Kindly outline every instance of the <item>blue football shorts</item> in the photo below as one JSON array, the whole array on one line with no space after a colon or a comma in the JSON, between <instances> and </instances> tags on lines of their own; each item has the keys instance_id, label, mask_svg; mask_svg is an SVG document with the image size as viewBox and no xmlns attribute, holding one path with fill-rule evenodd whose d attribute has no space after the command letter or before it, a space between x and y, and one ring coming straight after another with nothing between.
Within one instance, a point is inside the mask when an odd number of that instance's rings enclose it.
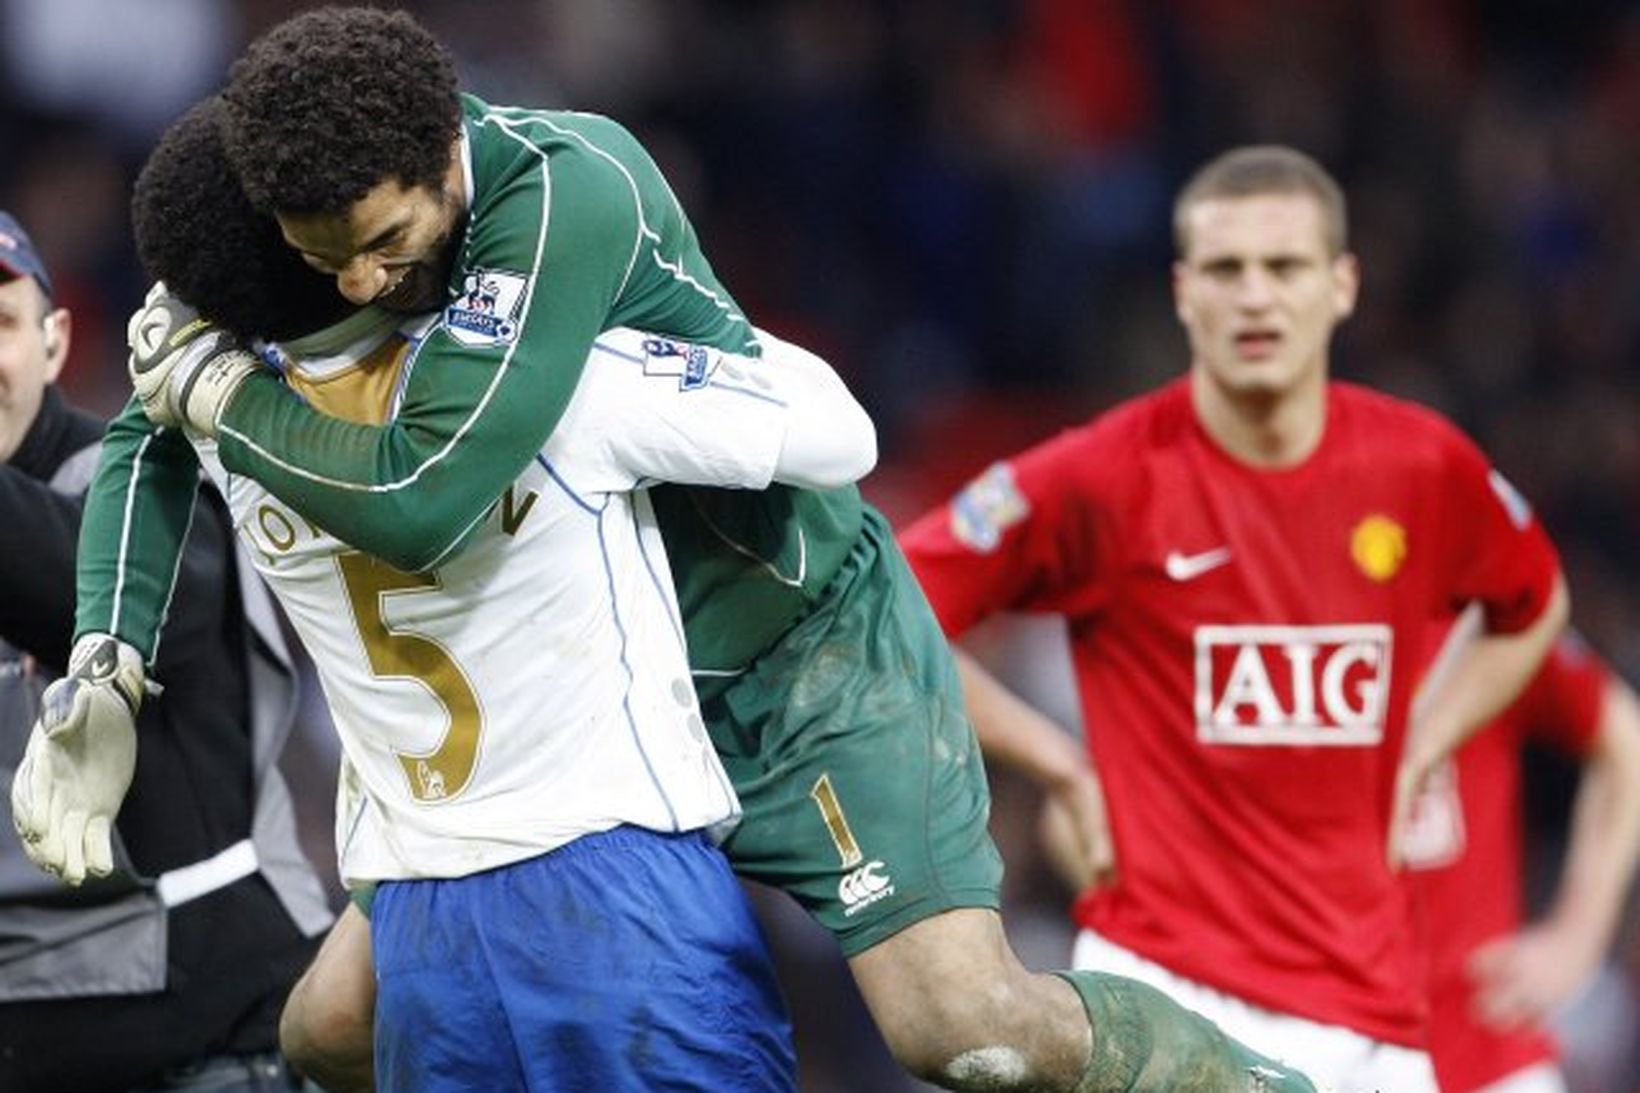
<instances>
[{"instance_id":1,"label":"blue football shorts","mask_svg":"<svg viewBox=\"0 0 1640 1093\"><path fill-rule=\"evenodd\" d=\"M700 834L669 835L623 827L583 838L535 858L463 878L382 882L371 910L373 952L378 980L375 1037L376 1074L383 1089L586 1091L787 1091L795 1089L795 1060L789 1021L764 938L724 856Z\"/></svg>"}]
</instances>

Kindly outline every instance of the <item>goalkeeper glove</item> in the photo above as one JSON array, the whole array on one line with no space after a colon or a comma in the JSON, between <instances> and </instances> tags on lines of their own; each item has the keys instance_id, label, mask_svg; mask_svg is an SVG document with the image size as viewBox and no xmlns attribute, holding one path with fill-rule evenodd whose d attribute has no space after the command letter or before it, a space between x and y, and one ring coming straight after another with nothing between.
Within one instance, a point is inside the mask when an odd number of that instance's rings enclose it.
<instances>
[{"instance_id":1,"label":"goalkeeper glove","mask_svg":"<svg viewBox=\"0 0 1640 1093\"><path fill-rule=\"evenodd\" d=\"M201 434L214 437L223 410L242 381L260 367L256 357L232 334L207 320L158 282L150 289L143 306L133 314L128 324L128 372L149 420L160 426L186 426Z\"/></svg>"},{"instance_id":2,"label":"goalkeeper glove","mask_svg":"<svg viewBox=\"0 0 1640 1093\"><path fill-rule=\"evenodd\" d=\"M33 727L12 785L13 820L26 853L35 864L77 887L87 875L107 876L113 869L112 826L133 776L137 743L135 720L146 685L141 656L135 648L109 635L93 633L81 637L74 646L67 675L51 684L44 693L40 717Z\"/></svg>"}]
</instances>

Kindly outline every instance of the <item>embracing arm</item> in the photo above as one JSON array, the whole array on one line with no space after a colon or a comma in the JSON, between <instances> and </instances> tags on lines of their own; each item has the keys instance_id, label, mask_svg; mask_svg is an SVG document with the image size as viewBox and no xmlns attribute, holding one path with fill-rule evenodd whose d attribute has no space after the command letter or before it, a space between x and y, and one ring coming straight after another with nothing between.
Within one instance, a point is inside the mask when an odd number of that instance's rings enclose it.
<instances>
[{"instance_id":1,"label":"embracing arm","mask_svg":"<svg viewBox=\"0 0 1640 1093\"><path fill-rule=\"evenodd\" d=\"M269 374L249 378L225 410L218 435L222 463L231 472L250 477L338 538L407 570L430 568L449 555L545 442L565 408L596 330L594 323L559 322L562 333L534 355L512 354L498 364L477 361L440 331L433 333L416 362L399 416L383 426L358 425L327 416L306 405Z\"/></svg>"},{"instance_id":2,"label":"embracing arm","mask_svg":"<svg viewBox=\"0 0 1640 1093\"><path fill-rule=\"evenodd\" d=\"M134 398L107 429L98 469L86 496L76 559L77 600L74 631L76 636L91 632L110 633L138 649L150 664L158 648L160 629L170 608L199 481L198 457L179 429L155 429L145 418L140 404ZM189 596L177 608L187 611Z\"/></svg>"},{"instance_id":3,"label":"embracing arm","mask_svg":"<svg viewBox=\"0 0 1640 1093\"><path fill-rule=\"evenodd\" d=\"M685 221L657 225L645 197L665 184L634 141L599 131L602 142L569 140L548 160L523 153L512 168L488 167L474 197L451 299L440 321L416 350L397 415L383 426L353 424L325 417L299 401L267 374L243 382L222 414L218 436L224 468L253 478L331 534L402 569L429 569L451 555L553 433L579 381L593 341L604 328L626 322L687 339L741 347L745 323L701 301L706 269ZM491 118L485 125L516 126L516 120Z\"/></svg>"},{"instance_id":4,"label":"embracing arm","mask_svg":"<svg viewBox=\"0 0 1640 1093\"><path fill-rule=\"evenodd\" d=\"M601 450L611 476L601 487L621 490L643 481L762 490L772 482L808 489L835 489L852 484L871 470L876 460L876 431L868 415L825 361L800 347L760 331L761 357L713 350L622 328L600 336L581 385L563 422L567 446L584 456Z\"/></svg>"},{"instance_id":5,"label":"embracing arm","mask_svg":"<svg viewBox=\"0 0 1640 1093\"><path fill-rule=\"evenodd\" d=\"M854 483L870 472L877 462L876 430L869 416L828 363L818 356L764 334L764 362L778 370L783 394L798 410L790 415L774 476L777 482L809 489L831 489Z\"/></svg>"}]
</instances>

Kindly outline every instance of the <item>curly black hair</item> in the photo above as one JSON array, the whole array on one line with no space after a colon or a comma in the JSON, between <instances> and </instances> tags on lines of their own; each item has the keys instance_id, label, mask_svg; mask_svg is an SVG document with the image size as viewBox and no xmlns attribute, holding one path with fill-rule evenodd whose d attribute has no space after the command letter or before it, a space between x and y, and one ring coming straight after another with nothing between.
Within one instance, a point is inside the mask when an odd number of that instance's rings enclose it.
<instances>
[{"instance_id":1,"label":"curly black hair","mask_svg":"<svg viewBox=\"0 0 1640 1093\"><path fill-rule=\"evenodd\" d=\"M163 280L169 289L206 316L240 335L287 338L322 328L350 310L331 280L308 268L283 239L276 221L252 208L229 165L220 136L221 99L212 96L194 107L168 129L143 165L134 187L131 210L138 256L150 280Z\"/></svg>"},{"instance_id":2,"label":"curly black hair","mask_svg":"<svg viewBox=\"0 0 1640 1093\"><path fill-rule=\"evenodd\" d=\"M461 108L453 58L437 40L408 14L363 7L324 7L293 16L256 40L230 71L223 130L229 156L252 203L265 211L309 215L340 215L381 182L396 180L406 187L441 189L461 122Z\"/></svg>"}]
</instances>

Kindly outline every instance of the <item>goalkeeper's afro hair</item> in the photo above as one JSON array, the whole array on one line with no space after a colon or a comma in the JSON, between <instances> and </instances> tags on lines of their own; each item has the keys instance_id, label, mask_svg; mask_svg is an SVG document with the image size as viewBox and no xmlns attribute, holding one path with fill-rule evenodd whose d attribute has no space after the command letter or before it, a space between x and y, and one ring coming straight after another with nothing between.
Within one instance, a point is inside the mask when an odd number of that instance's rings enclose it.
<instances>
[{"instance_id":1,"label":"goalkeeper's afro hair","mask_svg":"<svg viewBox=\"0 0 1640 1093\"><path fill-rule=\"evenodd\" d=\"M408 14L361 7L325 7L294 16L258 38L232 68L227 86L224 131L228 154L251 201L263 211L309 215L342 215L369 191L387 180L440 190L461 125L461 106L453 59L447 50Z\"/></svg>"},{"instance_id":2,"label":"goalkeeper's afro hair","mask_svg":"<svg viewBox=\"0 0 1640 1093\"><path fill-rule=\"evenodd\" d=\"M141 169L132 194L132 220L139 259L149 280L163 280L169 289L204 315L240 335L287 338L324 327L349 309L331 280L311 270L283 240L277 221L256 211L242 191L226 157L219 132L221 101L213 96L194 107L167 130Z\"/></svg>"}]
</instances>

